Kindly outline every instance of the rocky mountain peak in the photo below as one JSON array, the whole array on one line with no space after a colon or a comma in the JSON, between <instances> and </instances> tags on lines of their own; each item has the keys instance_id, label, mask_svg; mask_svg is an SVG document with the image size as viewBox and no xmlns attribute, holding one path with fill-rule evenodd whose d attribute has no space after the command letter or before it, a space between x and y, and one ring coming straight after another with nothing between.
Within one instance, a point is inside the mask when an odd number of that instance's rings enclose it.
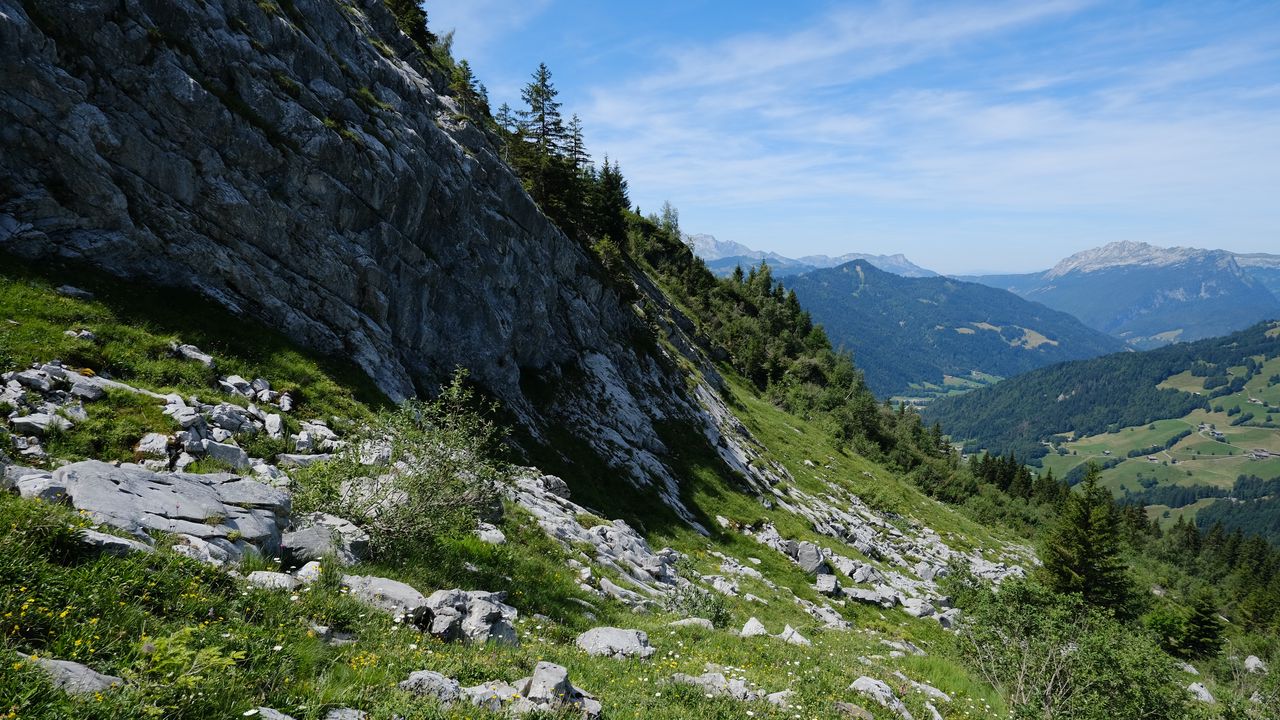
<instances>
[{"instance_id":1,"label":"rocky mountain peak","mask_svg":"<svg viewBox=\"0 0 1280 720\"><path fill-rule=\"evenodd\" d=\"M1128 266L1169 267L1192 261L1215 260L1225 268L1235 268L1235 262L1230 253L1218 250L1208 250L1186 247L1164 248L1146 243L1133 241L1120 241L1077 253L1061 261L1045 275L1047 280L1075 272L1086 273Z\"/></svg>"}]
</instances>

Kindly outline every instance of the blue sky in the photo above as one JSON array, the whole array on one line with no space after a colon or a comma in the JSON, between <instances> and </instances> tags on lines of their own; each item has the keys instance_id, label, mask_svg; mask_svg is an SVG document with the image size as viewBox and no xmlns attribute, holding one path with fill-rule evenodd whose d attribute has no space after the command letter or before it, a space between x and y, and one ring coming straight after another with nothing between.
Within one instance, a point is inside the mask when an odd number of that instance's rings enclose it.
<instances>
[{"instance_id":1,"label":"blue sky","mask_svg":"<svg viewBox=\"0 0 1280 720\"><path fill-rule=\"evenodd\" d=\"M1280 253L1280 2L1153 2L1062 0L961 3L653 0L642 3L578 0L438 0L425 3L435 32L455 29L454 55L469 58L494 102L519 106L519 90L539 61L549 64L566 111L582 116L590 151L619 159L634 201L647 213L669 200L680 209L682 228L789 255L902 252L918 263L946 273L1042 270L1072 252L1118 240Z\"/></svg>"}]
</instances>

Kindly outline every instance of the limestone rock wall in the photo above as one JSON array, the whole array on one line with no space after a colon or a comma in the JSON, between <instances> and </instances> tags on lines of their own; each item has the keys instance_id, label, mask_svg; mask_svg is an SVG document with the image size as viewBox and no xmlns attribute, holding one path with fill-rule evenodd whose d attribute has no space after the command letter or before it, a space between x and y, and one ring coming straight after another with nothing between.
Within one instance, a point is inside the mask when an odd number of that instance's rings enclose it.
<instances>
[{"instance_id":1,"label":"limestone rock wall","mask_svg":"<svg viewBox=\"0 0 1280 720\"><path fill-rule=\"evenodd\" d=\"M572 427L639 482L657 482L674 501L674 481L664 469L654 419L701 413L670 366L629 341L640 325L634 312L607 287L593 258L554 227L527 196L489 137L460 116L451 98L440 92L446 81L399 31L380 0L0 0L0 247L28 256L59 256L86 261L123 276L197 289L225 305L276 326L311 348L354 358L393 399L433 387L461 364L533 427L554 421L521 390L521 376L534 372L545 385L569 375L583 403L559 399L556 406L573 408Z\"/></svg>"}]
</instances>

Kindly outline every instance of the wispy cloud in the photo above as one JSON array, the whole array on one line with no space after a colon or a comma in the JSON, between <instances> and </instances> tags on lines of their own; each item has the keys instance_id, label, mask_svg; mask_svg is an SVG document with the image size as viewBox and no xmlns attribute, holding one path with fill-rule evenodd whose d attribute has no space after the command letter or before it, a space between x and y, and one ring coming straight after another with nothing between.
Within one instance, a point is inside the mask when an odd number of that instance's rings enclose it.
<instances>
[{"instance_id":1,"label":"wispy cloud","mask_svg":"<svg viewBox=\"0 0 1280 720\"><path fill-rule=\"evenodd\" d=\"M685 226L769 249L798 252L900 251L926 256L942 270L962 264L977 246L1006 258L1022 252L1025 264L1045 263L1079 247L1122 238L1213 245L1244 239L1238 246L1265 249L1280 241L1280 65L1280 7L1268 1L1222 8L1192 0L1130 5L1094 0L972 2L891 0L819 6L798 1L783 23L732 22L740 31L725 32L703 5L658 1L643 11L570 0L446 0L428 5L436 29L459 26L458 51L476 62L498 100L516 98L533 60L550 55L568 110L582 114L592 152L620 159L637 202L648 210L668 199L680 206ZM486 58L510 61L503 73L485 73ZM668 21L701 23L674 32ZM647 25L631 22L641 12L655 20Z\"/></svg>"},{"instance_id":2,"label":"wispy cloud","mask_svg":"<svg viewBox=\"0 0 1280 720\"><path fill-rule=\"evenodd\" d=\"M867 214L951 211L958 222L1008 213L1055 222L1065 213L1095 213L1111 222L1118 215L1151 217L1150 228L1167 228L1169 215L1204 228L1227 209L1251 214L1257 227L1280 233L1280 124L1274 83L1259 85L1249 71L1276 64L1275 44L1209 37L1143 56L1097 35L1096 25L1078 48L1053 48L1067 55L1048 58L1036 51L1008 52L1022 34L1090 11L1090 3L1067 1L942 9L890 3L863 10L836 10L787 35L742 35L695 47L670 48L659 70L594 89L583 115L594 143L621 159L639 198L650 207L667 197L681 205L688 222L743 216L733 239L768 245L753 217L791 212L797 232L805 232L804 208L854 224ZM1116 37L1132 35L1132 28L1117 28Z\"/></svg>"},{"instance_id":3,"label":"wispy cloud","mask_svg":"<svg viewBox=\"0 0 1280 720\"><path fill-rule=\"evenodd\" d=\"M460 57L482 57L493 43L500 41L512 33L518 31L548 8L553 0L522 0L516 4L505 0L432 0L427 6L431 26L438 34L458 29L465 30L454 37L455 53Z\"/></svg>"}]
</instances>

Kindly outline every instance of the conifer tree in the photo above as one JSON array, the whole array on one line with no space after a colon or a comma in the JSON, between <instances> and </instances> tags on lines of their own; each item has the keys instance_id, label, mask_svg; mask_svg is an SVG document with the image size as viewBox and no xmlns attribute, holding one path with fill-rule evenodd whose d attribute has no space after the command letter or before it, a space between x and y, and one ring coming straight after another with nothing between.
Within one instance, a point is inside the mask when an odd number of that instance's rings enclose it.
<instances>
[{"instance_id":1,"label":"conifer tree","mask_svg":"<svg viewBox=\"0 0 1280 720\"><path fill-rule=\"evenodd\" d=\"M428 30L428 17L418 0L385 0L385 4L395 18L400 29L424 51L429 51L438 38Z\"/></svg>"},{"instance_id":2,"label":"conifer tree","mask_svg":"<svg viewBox=\"0 0 1280 720\"><path fill-rule=\"evenodd\" d=\"M449 88L458 102L463 114L477 121L488 114L487 104L481 92L469 63L466 59L462 59L456 65L453 72Z\"/></svg>"},{"instance_id":3,"label":"conifer tree","mask_svg":"<svg viewBox=\"0 0 1280 720\"><path fill-rule=\"evenodd\" d=\"M522 91L522 99L528 107L520 113L522 121L521 126L527 141L533 145L538 157L549 158L560 154L565 136L565 131L560 111L561 103L556 100L558 92L551 82L551 72L545 63L540 63L529 82Z\"/></svg>"},{"instance_id":4,"label":"conifer tree","mask_svg":"<svg viewBox=\"0 0 1280 720\"><path fill-rule=\"evenodd\" d=\"M1110 609L1122 616L1131 613L1134 593L1121 553L1119 522L1113 499L1107 490L1098 485L1100 471L1096 464L1091 463L1078 492L1074 492L1065 504L1056 525L1050 532L1042 554L1044 575L1050 588L1062 593L1079 593L1091 604Z\"/></svg>"},{"instance_id":5,"label":"conifer tree","mask_svg":"<svg viewBox=\"0 0 1280 720\"><path fill-rule=\"evenodd\" d=\"M1208 657L1216 654L1221 646L1224 626L1218 615L1217 607L1208 593L1201 593L1194 599L1190 616L1184 624L1184 633L1181 643L1181 648L1187 656L1198 658Z\"/></svg>"}]
</instances>

